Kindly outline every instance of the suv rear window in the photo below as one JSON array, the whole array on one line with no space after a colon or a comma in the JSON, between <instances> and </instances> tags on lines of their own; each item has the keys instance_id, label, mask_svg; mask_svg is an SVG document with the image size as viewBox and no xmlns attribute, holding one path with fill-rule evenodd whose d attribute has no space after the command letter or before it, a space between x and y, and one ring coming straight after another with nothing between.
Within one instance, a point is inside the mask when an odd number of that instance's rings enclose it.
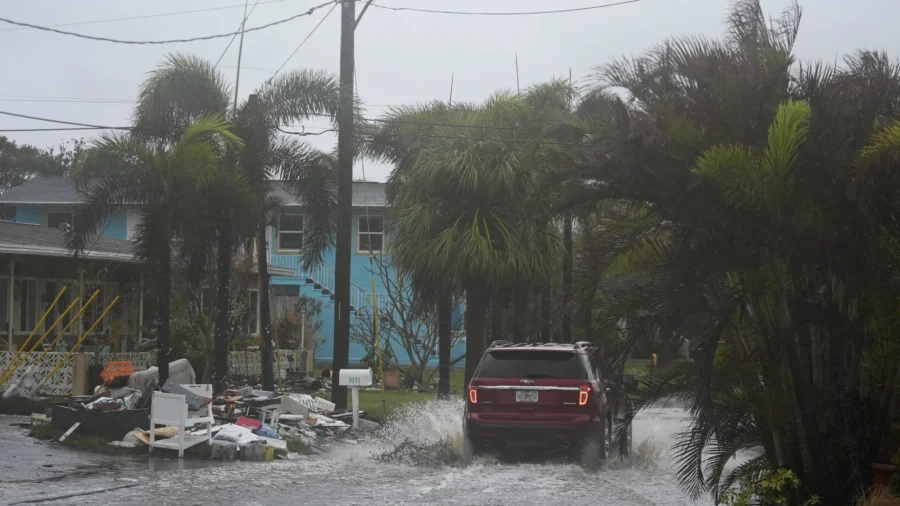
<instances>
[{"instance_id":1,"label":"suv rear window","mask_svg":"<svg viewBox=\"0 0 900 506\"><path fill-rule=\"evenodd\" d=\"M580 358L575 353L562 351L529 351L500 350L489 352L485 357L476 376L484 378L561 379L589 379L587 372Z\"/></svg>"}]
</instances>

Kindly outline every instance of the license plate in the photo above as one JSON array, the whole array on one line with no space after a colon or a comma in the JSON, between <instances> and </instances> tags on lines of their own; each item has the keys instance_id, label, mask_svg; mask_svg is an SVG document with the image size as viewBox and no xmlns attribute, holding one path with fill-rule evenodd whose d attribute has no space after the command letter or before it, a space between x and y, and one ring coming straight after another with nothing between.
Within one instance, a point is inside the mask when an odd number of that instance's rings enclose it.
<instances>
[{"instance_id":1,"label":"license plate","mask_svg":"<svg viewBox=\"0 0 900 506\"><path fill-rule=\"evenodd\" d=\"M530 403L534 403L538 402L538 391L516 391L516 402Z\"/></svg>"}]
</instances>

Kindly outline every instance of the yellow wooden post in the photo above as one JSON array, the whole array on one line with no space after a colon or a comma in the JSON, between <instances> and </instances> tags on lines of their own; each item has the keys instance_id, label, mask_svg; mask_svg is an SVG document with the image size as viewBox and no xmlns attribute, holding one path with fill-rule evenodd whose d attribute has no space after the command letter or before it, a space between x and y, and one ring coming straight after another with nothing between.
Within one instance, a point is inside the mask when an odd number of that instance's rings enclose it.
<instances>
[{"instance_id":1,"label":"yellow wooden post","mask_svg":"<svg viewBox=\"0 0 900 506\"><path fill-rule=\"evenodd\" d=\"M42 358L53 348L58 341L72 325L76 323L81 315L99 294L99 290L96 290L90 299L86 303L82 305L78 312L74 315L70 321L60 332L54 340L38 357L35 363L39 363Z\"/></svg>"},{"instance_id":2,"label":"yellow wooden post","mask_svg":"<svg viewBox=\"0 0 900 506\"><path fill-rule=\"evenodd\" d=\"M56 304L68 288L64 286L50 305L29 335L25 342L23 344L17 351L12 361L7 366L3 373L2 377L4 381L13 369L14 364L16 364L24 349L25 350L37 331L54 308Z\"/></svg>"},{"instance_id":3,"label":"yellow wooden post","mask_svg":"<svg viewBox=\"0 0 900 506\"><path fill-rule=\"evenodd\" d=\"M381 385L382 401L384 404L385 398L385 381L383 368L382 353L380 343L380 338L378 320L377 295L376 296L374 273L371 278L374 326L374 332L377 355L378 355L379 373L381 380Z\"/></svg>"},{"instance_id":4,"label":"yellow wooden post","mask_svg":"<svg viewBox=\"0 0 900 506\"><path fill-rule=\"evenodd\" d=\"M270 293L270 301L275 301L272 306L273 314L274 328L275 348L276 370L278 375L279 387L279 391L283 390L283 382L281 374L281 363L280 348L278 334L278 313L277 309L278 303L277 297L275 297L274 288L271 288Z\"/></svg>"},{"instance_id":5,"label":"yellow wooden post","mask_svg":"<svg viewBox=\"0 0 900 506\"><path fill-rule=\"evenodd\" d=\"M77 297L54 322L50 328L38 339L27 353L22 356L21 360L10 364L13 365L12 369L0 376L0 385L13 376L18 368L25 363L33 352L56 327L75 305L78 301Z\"/></svg>"},{"instance_id":6,"label":"yellow wooden post","mask_svg":"<svg viewBox=\"0 0 900 506\"><path fill-rule=\"evenodd\" d=\"M118 301L119 297L117 296L104 311L95 321L91 326L80 338L73 347L59 363L48 375L42 383L46 383L65 363L73 354L90 333L106 316Z\"/></svg>"}]
</instances>

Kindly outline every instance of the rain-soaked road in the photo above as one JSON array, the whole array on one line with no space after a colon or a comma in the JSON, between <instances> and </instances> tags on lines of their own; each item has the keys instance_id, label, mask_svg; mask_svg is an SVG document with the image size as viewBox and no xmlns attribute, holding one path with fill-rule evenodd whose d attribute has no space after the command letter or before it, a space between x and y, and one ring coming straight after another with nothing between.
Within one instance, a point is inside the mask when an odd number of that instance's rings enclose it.
<instances>
[{"instance_id":1,"label":"rain-soaked road","mask_svg":"<svg viewBox=\"0 0 900 506\"><path fill-rule=\"evenodd\" d=\"M21 419L0 416L0 504L157 505L231 504L428 505L489 505L604 504L622 506L668 506L693 504L678 489L667 458L671 434L685 423L686 415L680 409L660 407L643 412L634 425L635 456L625 461L612 461L599 471L587 473L576 465L554 462L501 463L487 457L464 469L442 464L437 457L426 466L420 454L415 463L387 463L374 458L405 440L424 446L459 437L462 403L435 403L390 424L381 438L356 445L341 445L325 455L268 463L233 463L213 465L208 462L114 458L93 455L37 443L24 435L24 430L9 425Z\"/></svg>"}]
</instances>

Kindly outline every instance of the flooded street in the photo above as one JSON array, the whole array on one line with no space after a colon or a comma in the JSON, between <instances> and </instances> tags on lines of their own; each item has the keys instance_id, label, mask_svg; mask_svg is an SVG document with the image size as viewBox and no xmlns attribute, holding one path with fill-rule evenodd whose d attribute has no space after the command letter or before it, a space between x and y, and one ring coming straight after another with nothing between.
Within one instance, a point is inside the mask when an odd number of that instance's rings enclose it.
<instances>
[{"instance_id":1,"label":"flooded street","mask_svg":"<svg viewBox=\"0 0 900 506\"><path fill-rule=\"evenodd\" d=\"M454 460L440 443L458 441L461 430L462 403L431 403L427 408L401 414L378 438L353 444L339 444L326 455L266 463L233 463L216 465L206 462L134 459L97 456L33 443L21 430L9 428L10 418L2 419L0 450L5 457L16 451L20 462L36 460L13 474L5 467L0 478L0 503L5 504L97 505L120 504L188 505L210 503L212 499L247 504L320 504L351 505L426 504L451 505L488 504L492 505L605 504L628 506L668 506L692 504L679 490L668 460L669 436L686 422L686 414L678 408L655 408L642 413L634 425L635 456L624 461L611 461L597 472L587 473L576 465L553 461L509 463L486 457L463 469L445 462ZM405 441L414 448L408 455L393 453L389 463L380 457ZM36 480L25 475L43 470Z\"/></svg>"}]
</instances>

